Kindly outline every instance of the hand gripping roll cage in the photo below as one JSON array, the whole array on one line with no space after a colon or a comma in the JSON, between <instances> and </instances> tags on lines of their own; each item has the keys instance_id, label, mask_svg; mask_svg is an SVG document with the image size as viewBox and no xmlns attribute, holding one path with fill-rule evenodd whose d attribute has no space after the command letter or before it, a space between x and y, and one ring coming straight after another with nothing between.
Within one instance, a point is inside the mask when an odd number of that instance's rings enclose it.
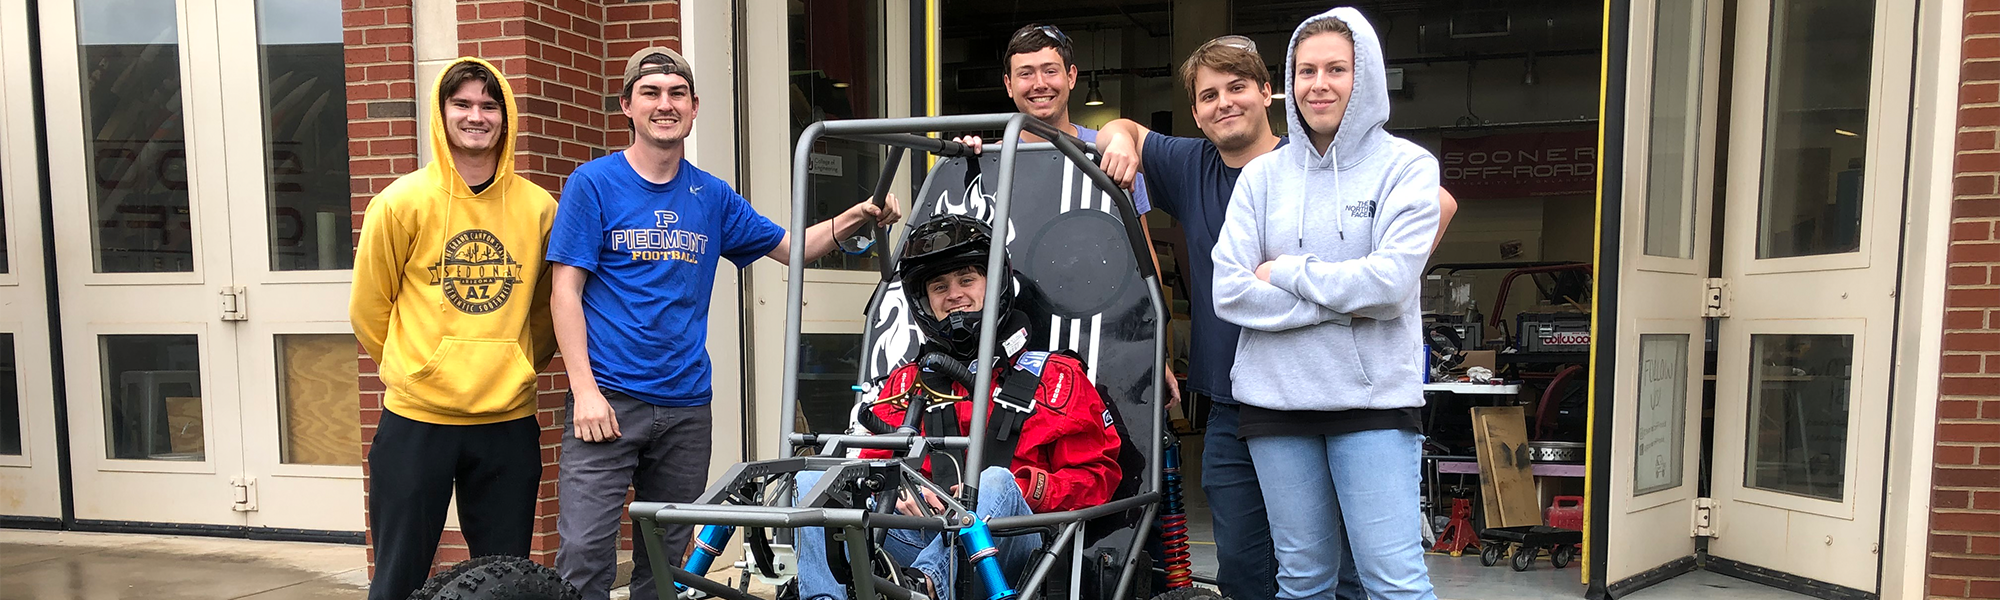
<instances>
[{"instance_id":1,"label":"hand gripping roll cage","mask_svg":"<svg viewBox=\"0 0 2000 600\"><path fill-rule=\"evenodd\" d=\"M1077 575L1084 565L1100 570L1103 592L1080 595L1095 600L1123 600L1155 574L1145 549L1163 502L1178 508L1178 480L1163 482L1163 457L1178 448L1162 438L1163 390L1160 381L1167 315L1145 235L1130 197L1095 165L1092 147L1024 114L1004 114L828 121L812 124L802 133L795 150L791 231L805 231L810 182L808 159L821 137L888 146L874 198L880 203L907 149L944 157L925 179L914 206L925 206L946 167L976 171L995 157L975 157L968 146L923 133L1004 130L989 187L992 242L986 273L999 273L1011 234L1018 162L1025 156L1062 162L1082 176L1083 193L1107 199L1101 211L1117 222L1125 246L1144 292L1129 311L1146 324L1128 344L1147 356L1143 367L1121 381L1150 381L1104 402L1127 415L1120 424L1131 432L1124 447L1142 454L1136 491L1085 509L979 520L972 513L982 468L1012 457L987 457L986 436L870 435L829 434L795 431L795 421L787 416L784 448L817 450L817 456L753 461L734 465L693 503L634 502L629 508L649 552L653 574L676 584L659 586L661 600L670 600L678 587L729 600L754 600L748 593L710 579L699 572L729 540L733 529L745 530L746 574L772 581L791 577L773 555L768 529L826 528L828 546L845 545L845 559L829 555L830 568L856 599L914 600L925 597L898 580L895 570L877 569L874 543L886 528L955 532L971 552L991 544L980 539L1041 531L1045 544L1010 590L988 582L982 598L1040 598L1060 554L1069 551L1072 595L1084 588ZM805 245L793 244L788 274L782 415L797 415ZM839 458L851 449L887 449L906 459L940 449L965 451L963 492L956 497L900 459L881 461ZM690 571L666 563L679 549L664 549L660 525L702 525ZM988 286L980 327L979 365L994 365L1000 286ZM939 514L902 515L887 511L898 491L928 490L944 501ZM882 279L870 308L880 304L894 274L893 244L880 243ZM1116 534L1086 533L1086 524L1134 514ZM972 402L971 432L986 432L991 411L987 402ZM817 483L802 493L792 489L793 473L823 471ZM971 398L992 398L993 377L977 377ZM1086 536L1101 542L1093 561L1083 560ZM971 572L981 564L961 562L961 579L982 577ZM1168 550L1169 564L1185 563L1185 549ZM1018 140L1025 131L1053 142L1028 144ZM877 242L890 242L889 231L876 227ZM875 347L872 327L863 348ZM924 216L912 209L911 226Z\"/></svg>"}]
</instances>

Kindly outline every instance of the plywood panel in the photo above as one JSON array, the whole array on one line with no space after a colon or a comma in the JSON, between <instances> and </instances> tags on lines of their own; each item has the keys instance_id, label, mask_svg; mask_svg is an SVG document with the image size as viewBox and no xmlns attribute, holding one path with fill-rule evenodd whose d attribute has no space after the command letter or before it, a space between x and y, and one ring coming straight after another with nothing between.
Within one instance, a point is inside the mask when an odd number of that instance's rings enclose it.
<instances>
[{"instance_id":1,"label":"plywood panel","mask_svg":"<svg viewBox=\"0 0 2000 600\"><path fill-rule=\"evenodd\" d=\"M281 377L280 398L284 431L284 463L359 466L362 459L359 414L358 364L352 335L285 335L278 338Z\"/></svg>"},{"instance_id":2,"label":"plywood panel","mask_svg":"<svg viewBox=\"0 0 2000 600\"><path fill-rule=\"evenodd\" d=\"M1472 409L1477 460L1480 470L1481 488L1487 528L1543 525L1527 442L1524 408L1517 406L1502 407L1476 407Z\"/></svg>"}]
</instances>

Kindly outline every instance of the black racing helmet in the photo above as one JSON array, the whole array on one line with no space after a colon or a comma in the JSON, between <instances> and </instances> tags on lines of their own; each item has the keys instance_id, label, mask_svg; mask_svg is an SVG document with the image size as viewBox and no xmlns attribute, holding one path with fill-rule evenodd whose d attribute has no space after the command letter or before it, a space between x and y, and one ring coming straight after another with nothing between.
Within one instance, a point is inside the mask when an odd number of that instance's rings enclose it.
<instances>
[{"instance_id":1,"label":"black racing helmet","mask_svg":"<svg viewBox=\"0 0 2000 600\"><path fill-rule=\"evenodd\" d=\"M915 227L906 237L899 257L898 274L913 319L924 334L928 342L959 358L971 358L977 355L982 313L977 311L932 315L925 285L933 278L969 265L984 270L989 258L992 240L991 228L982 220L966 215L940 215ZM988 285L1000 285L998 306L994 307L997 315L1008 315L1013 295L1010 263L1003 253L1001 274L988 273Z\"/></svg>"}]
</instances>

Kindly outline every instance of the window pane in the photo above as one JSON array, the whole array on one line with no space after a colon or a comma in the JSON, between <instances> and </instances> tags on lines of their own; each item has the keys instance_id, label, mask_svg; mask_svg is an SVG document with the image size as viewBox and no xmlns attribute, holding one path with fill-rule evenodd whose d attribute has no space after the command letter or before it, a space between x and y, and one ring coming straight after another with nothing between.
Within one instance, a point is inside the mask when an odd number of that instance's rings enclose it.
<instances>
[{"instance_id":1,"label":"window pane","mask_svg":"<svg viewBox=\"0 0 2000 600\"><path fill-rule=\"evenodd\" d=\"M790 3L789 26L792 33L790 51L791 137L795 142L809 124L824 120L883 117L887 89L883 74L883 10L881 0L808 0ZM887 155L881 145L823 138L814 145L807 223L816 223L832 217L871 196ZM878 251L874 248L852 254L853 246L842 244L849 252L835 252L808 264L808 268L855 270L877 270Z\"/></svg>"},{"instance_id":2,"label":"window pane","mask_svg":"<svg viewBox=\"0 0 2000 600\"><path fill-rule=\"evenodd\" d=\"M1874 2L1855 0L1776 0L1773 7L1767 89L1757 254L1759 259L1855 252L1859 249L1864 165L1869 108Z\"/></svg>"},{"instance_id":3,"label":"window pane","mask_svg":"<svg viewBox=\"0 0 2000 600\"><path fill-rule=\"evenodd\" d=\"M1701 107L1702 57L1705 22L1704 2L1695 0L1661 1L1655 32L1647 179L1645 249L1647 255L1692 259L1695 233L1695 191Z\"/></svg>"},{"instance_id":4,"label":"window pane","mask_svg":"<svg viewBox=\"0 0 2000 600\"><path fill-rule=\"evenodd\" d=\"M1682 465L1688 373L1688 335L1647 334L1641 336L1636 443L1636 461L1633 488L1634 496L1679 487L1682 481Z\"/></svg>"},{"instance_id":5,"label":"window pane","mask_svg":"<svg viewBox=\"0 0 2000 600\"><path fill-rule=\"evenodd\" d=\"M798 430L820 433L839 433L848 431L850 412L856 401L856 394L852 388L858 382L862 334L803 334L798 380L798 419L803 420Z\"/></svg>"},{"instance_id":6,"label":"window pane","mask_svg":"<svg viewBox=\"0 0 2000 600\"><path fill-rule=\"evenodd\" d=\"M0 334L0 455L20 455L23 451L23 434L20 409L18 381L18 372L13 334Z\"/></svg>"},{"instance_id":7,"label":"window pane","mask_svg":"<svg viewBox=\"0 0 2000 600\"><path fill-rule=\"evenodd\" d=\"M264 116L270 263L272 271L352 269L353 244L347 145L341 9L340 0L259 0L257 5Z\"/></svg>"},{"instance_id":8,"label":"window pane","mask_svg":"<svg viewBox=\"0 0 2000 600\"><path fill-rule=\"evenodd\" d=\"M276 339L278 405L281 463L361 466L361 432L359 417L358 356L354 337L350 335L278 335Z\"/></svg>"},{"instance_id":9,"label":"window pane","mask_svg":"<svg viewBox=\"0 0 2000 600\"><path fill-rule=\"evenodd\" d=\"M1750 438L1747 443L1745 486L1836 501L1843 500L1851 380L1854 349L1852 335L1753 335L1752 340L1753 371L1749 410Z\"/></svg>"},{"instance_id":10,"label":"window pane","mask_svg":"<svg viewBox=\"0 0 2000 600\"><path fill-rule=\"evenodd\" d=\"M193 271L192 221L181 95L181 72L178 55L177 8L175 0L77 0L77 13L88 158L95 272L106 273Z\"/></svg>"},{"instance_id":11,"label":"window pane","mask_svg":"<svg viewBox=\"0 0 2000 600\"><path fill-rule=\"evenodd\" d=\"M106 335L99 336L109 457L116 459L200 461L205 459L204 409L200 383L199 346L195 335Z\"/></svg>"}]
</instances>

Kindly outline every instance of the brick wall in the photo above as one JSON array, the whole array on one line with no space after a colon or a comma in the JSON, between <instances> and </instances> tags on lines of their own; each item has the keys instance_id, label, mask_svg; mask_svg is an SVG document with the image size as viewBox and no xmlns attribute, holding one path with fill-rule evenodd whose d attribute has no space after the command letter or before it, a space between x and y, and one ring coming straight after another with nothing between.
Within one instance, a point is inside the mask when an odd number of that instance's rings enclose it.
<instances>
[{"instance_id":1,"label":"brick wall","mask_svg":"<svg viewBox=\"0 0 2000 600\"><path fill-rule=\"evenodd\" d=\"M415 170L418 165L414 71L414 48L412 44L412 6L410 0L343 0L343 31L352 203L352 225L357 241L368 201L395 180L398 175ZM364 457L370 446L380 419L384 387L377 375L377 365L358 345L360 379L360 417ZM375 550L370 536L368 556L372 571Z\"/></svg>"},{"instance_id":2,"label":"brick wall","mask_svg":"<svg viewBox=\"0 0 2000 600\"><path fill-rule=\"evenodd\" d=\"M518 98L516 171L558 196L567 175L584 162L630 143L623 117L616 115L616 95L626 55L648 45L679 47L679 6L677 2L623 2L615 0L458 0L457 7L459 53L483 58L502 70ZM410 0L343 0L349 106L350 163L354 197L354 225L357 236L367 201L396 177L417 168L417 144L429 142L417 133ZM537 416L542 428L543 481L532 549L536 560L550 565L559 542L554 524L559 507L556 484L563 400L569 385L559 356L539 378ZM373 362L364 355L361 362L363 443L365 452L380 418L382 387ZM461 534L447 530L436 558L439 568L469 557Z\"/></svg>"},{"instance_id":3,"label":"brick wall","mask_svg":"<svg viewBox=\"0 0 2000 600\"><path fill-rule=\"evenodd\" d=\"M2000 599L2000 230L2000 144L1995 141L2000 129L2000 1L1969 0L1965 17L1950 246L1947 252L1946 313L1937 424L1927 580L1930 597Z\"/></svg>"}]
</instances>

